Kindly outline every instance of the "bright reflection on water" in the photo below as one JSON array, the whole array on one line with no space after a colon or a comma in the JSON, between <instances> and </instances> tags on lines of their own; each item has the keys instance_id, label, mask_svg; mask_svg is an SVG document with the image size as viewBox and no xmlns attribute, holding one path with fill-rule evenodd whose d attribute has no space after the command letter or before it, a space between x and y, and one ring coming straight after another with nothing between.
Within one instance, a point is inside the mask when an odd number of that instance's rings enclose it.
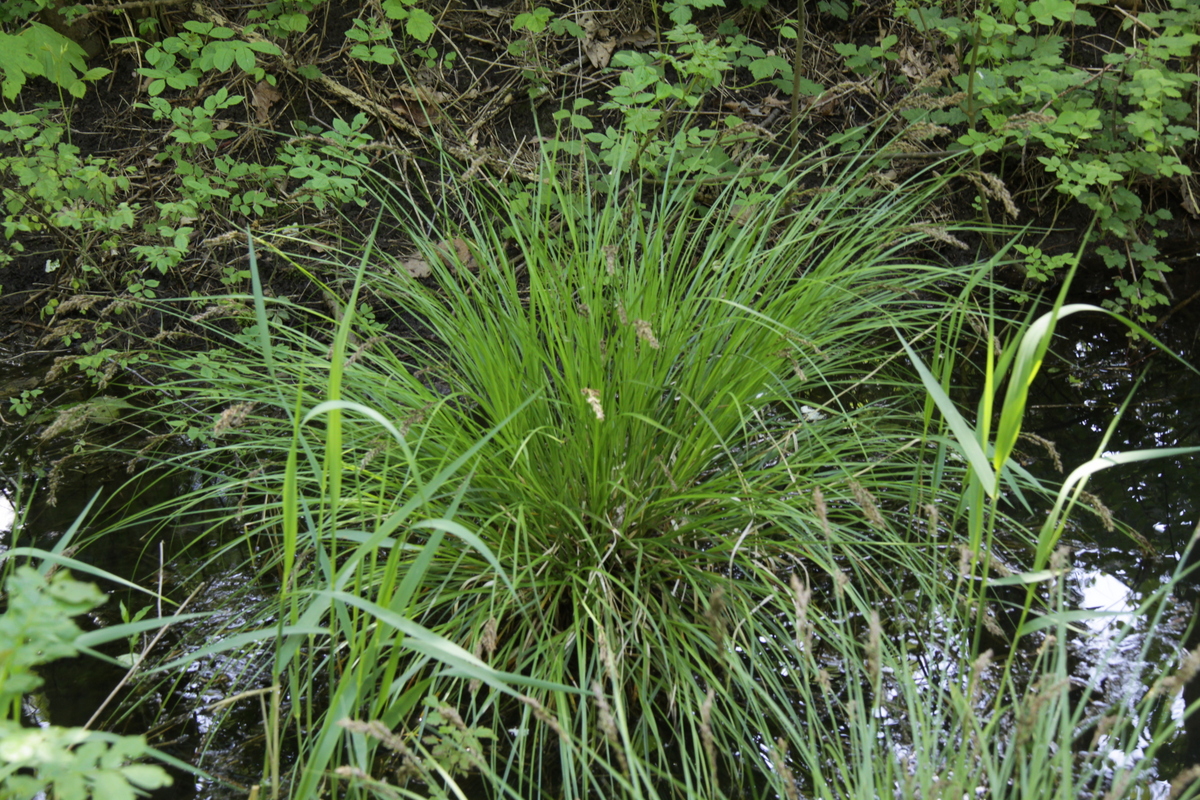
<instances>
[{"instance_id":1,"label":"bright reflection on water","mask_svg":"<svg viewBox=\"0 0 1200 800\"><path fill-rule=\"evenodd\" d=\"M12 504L6 496L0 494L0 532L5 532L10 531L15 521L16 515L15 510Z\"/></svg>"}]
</instances>

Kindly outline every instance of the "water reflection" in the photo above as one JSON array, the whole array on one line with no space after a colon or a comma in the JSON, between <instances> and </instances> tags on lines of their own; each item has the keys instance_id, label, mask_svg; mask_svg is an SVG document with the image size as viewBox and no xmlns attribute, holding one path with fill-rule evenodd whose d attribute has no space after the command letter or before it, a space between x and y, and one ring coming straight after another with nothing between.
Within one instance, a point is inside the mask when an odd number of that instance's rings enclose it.
<instances>
[{"instance_id":1,"label":"water reflection","mask_svg":"<svg viewBox=\"0 0 1200 800\"><path fill-rule=\"evenodd\" d=\"M11 531L16 519L16 512L14 506L7 496L0 492L0 534Z\"/></svg>"},{"instance_id":2,"label":"water reflection","mask_svg":"<svg viewBox=\"0 0 1200 800\"><path fill-rule=\"evenodd\" d=\"M1194 458L1153 460L1105 470L1092 476L1086 487L1122 525L1114 527L1100 514L1077 513L1073 527L1075 567L1069 578L1080 608L1109 613L1080 624L1087 632L1074 643L1080 679L1102 681L1107 697L1137 699L1145 693L1148 683L1180 663L1178 654L1190 614L1190 600L1185 597L1154 633L1158 644L1144 651L1149 621L1132 613L1178 568L1180 555L1197 524L1200 493L1200 461ZM1053 442L1067 471L1100 454L1145 449L1200 445L1200 378L1164 354L1130 342L1124 327L1101 314L1078 314L1059 322L1059 338L1032 392L1027 430ZM1155 333L1171 349L1194 364L1199 318L1193 316ZM1144 737L1126 751L1114 750L1108 754L1114 768L1142 757L1150 742ZM1032 470L1043 477L1056 478L1049 453L1029 452ZM1166 779L1147 787L1150 798L1167 798L1170 787ZM1185 699L1178 696L1170 708L1173 718L1182 723ZM1115 427L1113 421L1130 393L1134 398ZM1163 763L1160 777L1169 778L1176 769ZM1175 747L1182 749L1185 737L1181 735Z\"/></svg>"},{"instance_id":3,"label":"water reflection","mask_svg":"<svg viewBox=\"0 0 1200 800\"><path fill-rule=\"evenodd\" d=\"M1200 377L1149 346L1133 347L1123 326L1100 314L1077 314L1060 322L1057 359L1048 358L1042 375L1034 385L1029 429L1056 444L1066 465L1076 465L1095 456L1103 434L1109 430L1122 402L1136 389L1135 397L1104 447L1108 452L1200 445ZM1138 468L1126 467L1102 471L1090 479L1088 489L1103 500L1115 517L1149 540L1155 550L1180 551L1199 520L1195 503L1200 493L1200 467L1193 458L1150 460ZM1174 351L1194 363L1198 318L1173 320L1172 327L1155 333ZM1131 545L1127 537L1113 535L1097 524L1088 524L1086 533L1098 542L1122 548Z\"/></svg>"}]
</instances>

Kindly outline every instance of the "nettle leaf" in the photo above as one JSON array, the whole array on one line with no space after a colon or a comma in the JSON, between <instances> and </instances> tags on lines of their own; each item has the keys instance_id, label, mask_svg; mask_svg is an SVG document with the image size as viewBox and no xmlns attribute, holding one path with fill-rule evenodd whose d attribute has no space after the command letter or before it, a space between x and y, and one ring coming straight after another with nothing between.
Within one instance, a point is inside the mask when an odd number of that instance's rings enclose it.
<instances>
[{"instance_id":1,"label":"nettle leaf","mask_svg":"<svg viewBox=\"0 0 1200 800\"><path fill-rule=\"evenodd\" d=\"M17 37L9 37L9 44L16 44L15 55L24 55L24 71L30 74L42 76L66 89L78 82L77 74L86 72L86 55L82 47L63 35L40 23L32 23ZM6 84L13 79L23 81L23 77L19 78L6 70Z\"/></svg>"},{"instance_id":2,"label":"nettle leaf","mask_svg":"<svg viewBox=\"0 0 1200 800\"><path fill-rule=\"evenodd\" d=\"M1059 36L1035 36L1021 35L1012 49L1012 55L1023 60L1027 60L1032 67L1057 67L1063 63L1061 53L1065 45L1065 40Z\"/></svg>"},{"instance_id":3,"label":"nettle leaf","mask_svg":"<svg viewBox=\"0 0 1200 800\"><path fill-rule=\"evenodd\" d=\"M1176 138L1181 142L1194 141L1200 137L1200 132L1195 127L1185 125L1181 126L1177 125L1169 125L1166 130L1171 137Z\"/></svg>"},{"instance_id":4,"label":"nettle leaf","mask_svg":"<svg viewBox=\"0 0 1200 800\"><path fill-rule=\"evenodd\" d=\"M26 76L30 74L37 75L37 63L18 37L0 32L0 73L3 77L2 91L6 99L13 100L18 96L25 82Z\"/></svg>"},{"instance_id":5,"label":"nettle leaf","mask_svg":"<svg viewBox=\"0 0 1200 800\"><path fill-rule=\"evenodd\" d=\"M1169 58L1185 58L1191 55L1191 49L1200 43L1200 34L1189 33L1185 34L1158 36L1148 46L1148 52L1158 58L1165 60Z\"/></svg>"},{"instance_id":6,"label":"nettle leaf","mask_svg":"<svg viewBox=\"0 0 1200 800\"><path fill-rule=\"evenodd\" d=\"M665 8L670 8L668 15L672 22L676 23L676 25L681 25L690 22L692 15L692 8L681 4L671 7L669 3Z\"/></svg>"},{"instance_id":7,"label":"nettle leaf","mask_svg":"<svg viewBox=\"0 0 1200 800\"><path fill-rule=\"evenodd\" d=\"M1099 109L1091 108L1077 108L1069 107L1061 110L1052 126L1054 130L1068 133L1081 138L1086 138L1091 135L1087 131L1101 129L1102 125L1100 117L1101 113Z\"/></svg>"},{"instance_id":8,"label":"nettle leaf","mask_svg":"<svg viewBox=\"0 0 1200 800\"><path fill-rule=\"evenodd\" d=\"M107 599L94 585L75 581L65 572L57 573L49 582L32 567L19 567L5 583L9 607L0 617L0 675L8 675L7 685L0 686L0 697L5 703L42 683L32 672L33 667L59 659L73 656L78 652L74 642L80 631L71 618L90 610Z\"/></svg>"}]
</instances>

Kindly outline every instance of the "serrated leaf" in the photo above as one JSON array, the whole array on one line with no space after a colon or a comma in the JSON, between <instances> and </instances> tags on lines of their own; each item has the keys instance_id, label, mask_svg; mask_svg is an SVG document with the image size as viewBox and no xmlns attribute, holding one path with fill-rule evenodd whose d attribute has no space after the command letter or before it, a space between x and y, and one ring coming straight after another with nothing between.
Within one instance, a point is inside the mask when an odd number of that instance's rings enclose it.
<instances>
[{"instance_id":1,"label":"serrated leaf","mask_svg":"<svg viewBox=\"0 0 1200 800\"><path fill-rule=\"evenodd\" d=\"M136 794L127 781L122 778L121 774L113 770L97 770L89 774L92 792L92 796L109 800L134 800Z\"/></svg>"},{"instance_id":2,"label":"serrated leaf","mask_svg":"<svg viewBox=\"0 0 1200 800\"><path fill-rule=\"evenodd\" d=\"M753 60L749 65L749 70L756 80L762 80L770 77L789 66L788 61L782 57L776 55Z\"/></svg>"},{"instance_id":3,"label":"serrated leaf","mask_svg":"<svg viewBox=\"0 0 1200 800\"><path fill-rule=\"evenodd\" d=\"M426 11L419 9L412 9L405 24L405 29L408 35L420 41L425 42L431 38L436 29L434 18Z\"/></svg>"},{"instance_id":4,"label":"serrated leaf","mask_svg":"<svg viewBox=\"0 0 1200 800\"><path fill-rule=\"evenodd\" d=\"M154 789L173 784L172 778L165 770L158 766L141 764L131 764L123 768L122 772L128 781L144 789Z\"/></svg>"},{"instance_id":5,"label":"serrated leaf","mask_svg":"<svg viewBox=\"0 0 1200 800\"><path fill-rule=\"evenodd\" d=\"M408 7L411 3L404 0L385 0L382 4L382 9L387 17L394 20L401 20L407 18L410 12Z\"/></svg>"}]
</instances>

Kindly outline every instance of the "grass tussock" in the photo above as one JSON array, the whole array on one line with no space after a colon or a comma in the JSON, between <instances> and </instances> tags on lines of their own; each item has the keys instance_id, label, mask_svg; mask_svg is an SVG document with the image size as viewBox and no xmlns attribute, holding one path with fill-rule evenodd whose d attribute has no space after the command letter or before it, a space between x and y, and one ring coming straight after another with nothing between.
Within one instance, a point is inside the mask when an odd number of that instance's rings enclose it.
<instances>
[{"instance_id":1,"label":"grass tussock","mask_svg":"<svg viewBox=\"0 0 1200 800\"><path fill-rule=\"evenodd\" d=\"M970 329L972 292L985 284L987 266L952 267L915 256L927 242L920 212L949 178L924 173L885 194L875 190L867 164L804 172L776 191L749 196L735 184L702 201L694 184L609 189L561 179L552 164L539 182L466 189L455 208L428 216L384 193L384 210L414 236L419 253L385 252L371 236L319 264L294 243L266 242L300 269L325 275L355 263L333 319L257 295L227 305L250 324L194 319L220 347L165 364L180 402L163 410L213 422L204 450L174 457L208 486L175 503L172 519L239 524L226 552L247 552L279 597L238 637L208 644L185 661L260 640L275 642L266 720L275 744L265 776L295 797L1112 797L1142 762L1115 767L1104 758L1156 710L1153 700L1113 709L1102 725L1079 701L1069 671L1062 567L1047 560L1062 515L1027 533L1001 513L1000 499L1032 497L1039 487L981 432L953 417L946 394ZM1031 587L1005 654L984 650L995 595L987 592L993 552L1028 552L1045 576L991 582ZM988 382L1025 367L1019 339L988 364ZM278 741L301 742L296 773L280 774ZM1016 440L1006 410L996 442ZM1078 753L1082 732L1096 731L1089 753Z\"/></svg>"}]
</instances>

